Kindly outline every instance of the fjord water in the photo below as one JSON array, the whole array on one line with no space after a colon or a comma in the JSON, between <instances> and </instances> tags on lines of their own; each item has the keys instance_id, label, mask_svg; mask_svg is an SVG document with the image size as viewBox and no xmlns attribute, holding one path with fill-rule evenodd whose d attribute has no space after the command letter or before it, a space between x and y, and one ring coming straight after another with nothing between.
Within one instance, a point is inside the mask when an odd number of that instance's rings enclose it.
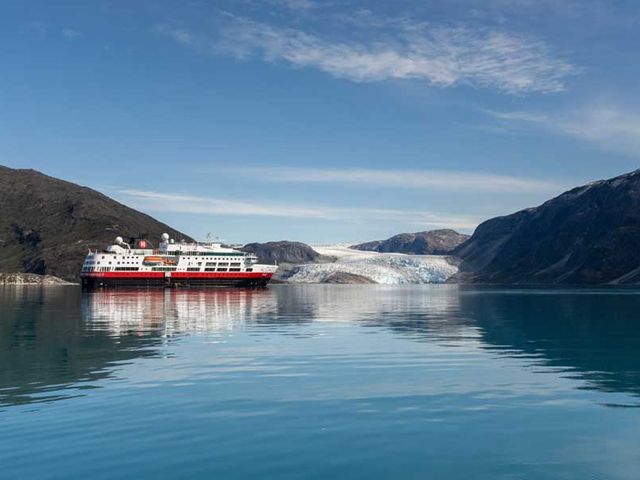
<instances>
[{"instance_id":1,"label":"fjord water","mask_svg":"<svg viewBox=\"0 0 640 480\"><path fill-rule=\"evenodd\" d=\"M286 478L583 479L588 478L637 479L640 474L640 314L640 290L558 290L467 288L450 285L404 286L274 286L264 290L81 291L74 287L30 288L0 288L0 478Z\"/></svg>"}]
</instances>

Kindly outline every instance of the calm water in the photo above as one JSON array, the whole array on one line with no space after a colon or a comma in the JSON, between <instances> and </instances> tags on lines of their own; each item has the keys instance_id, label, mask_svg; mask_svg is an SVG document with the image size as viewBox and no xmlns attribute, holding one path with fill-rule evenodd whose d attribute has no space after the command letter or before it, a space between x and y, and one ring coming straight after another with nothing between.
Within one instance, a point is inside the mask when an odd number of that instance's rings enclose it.
<instances>
[{"instance_id":1,"label":"calm water","mask_svg":"<svg viewBox=\"0 0 640 480\"><path fill-rule=\"evenodd\" d=\"M639 479L640 470L640 290L519 290L467 289L453 287L313 286L275 286L267 290L108 291L84 294L75 288L0 288L0 478L184 478L541 479Z\"/></svg>"}]
</instances>

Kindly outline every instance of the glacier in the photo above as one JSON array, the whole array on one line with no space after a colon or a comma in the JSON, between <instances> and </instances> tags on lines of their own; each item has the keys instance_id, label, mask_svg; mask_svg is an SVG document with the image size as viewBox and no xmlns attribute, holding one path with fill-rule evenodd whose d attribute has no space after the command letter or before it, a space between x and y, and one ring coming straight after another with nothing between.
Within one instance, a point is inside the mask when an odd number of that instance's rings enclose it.
<instances>
[{"instance_id":1,"label":"glacier","mask_svg":"<svg viewBox=\"0 0 640 480\"><path fill-rule=\"evenodd\" d=\"M322 245L313 247L319 254L337 258L334 262L328 263L306 264L297 265L284 280L291 283L323 283L332 275L338 273L345 273L357 275L367 278L378 284L418 284L443 283L457 272L458 268L449 262L446 256L424 255L410 255L394 253L381 253L355 250L346 245Z\"/></svg>"}]
</instances>

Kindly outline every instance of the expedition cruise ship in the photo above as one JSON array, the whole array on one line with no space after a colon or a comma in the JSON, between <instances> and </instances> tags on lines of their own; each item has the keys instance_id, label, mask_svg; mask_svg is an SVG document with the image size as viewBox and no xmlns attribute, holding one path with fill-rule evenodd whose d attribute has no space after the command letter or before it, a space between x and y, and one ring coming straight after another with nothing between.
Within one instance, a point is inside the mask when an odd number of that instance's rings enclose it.
<instances>
[{"instance_id":1,"label":"expedition cruise ship","mask_svg":"<svg viewBox=\"0 0 640 480\"><path fill-rule=\"evenodd\" d=\"M225 247L218 243L177 243L165 233L162 237L158 248L154 249L147 240L138 240L133 247L123 241L122 237L117 237L114 244L107 246L104 251L90 251L86 257L81 272L82 287L90 288L130 286L136 287L229 286L265 286L277 269L276 265L258 264L256 255L231 248Z\"/></svg>"}]
</instances>

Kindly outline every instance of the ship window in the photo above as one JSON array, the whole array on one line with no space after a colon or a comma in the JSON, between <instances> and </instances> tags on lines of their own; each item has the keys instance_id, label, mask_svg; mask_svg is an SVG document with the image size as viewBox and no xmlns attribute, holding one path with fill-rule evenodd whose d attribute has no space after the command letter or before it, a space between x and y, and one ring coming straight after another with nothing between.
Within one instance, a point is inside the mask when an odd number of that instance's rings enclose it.
<instances>
[{"instance_id":1,"label":"ship window","mask_svg":"<svg viewBox=\"0 0 640 480\"><path fill-rule=\"evenodd\" d=\"M231 265L229 266L235 267L239 267L241 264L238 262L234 262L229 264Z\"/></svg>"},{"instance_id":2,"label":"ship window","mask_svg":"<svg viewBox=\"0 0 640 480\"><path fill-rule=\"evenodd\" d=\"M228 270L225 268L218 268L217 271L220 272L225 272Z\"/></svg>"},{"instance_id":3,"label":"ship window","mask_svg":"<svg viewBox=\"0 0 640 480\"><path fill-rule=\"evenodd\" d=\"M222 262L224 263L219 263L218 266L222 267L226 267L230 264L227 262Z\"/></svg>"},{"instance_id":4,"label":"ship window","mask_svg":"<svg viewBox=\"0 0 640 480\"><path fill-rule=\"evenodd\" d=\"M200 269L195 267L190 267L192 268L187 268L187 271L195 272L196 271L200 271Z\"/></svg>"},{"instance_id":5,"label":"ship window","mask_svg":"<svg viewBox=\"0 0 640 480\"><path fill-rule=\"evenodd\" d=\"M209 272L216 271L216 268L205 268L205 271Z\"/></svg>"},{"instance_id":6,"label":"ship window","mask_svg":"<svg viewBox=\"0 0 640 480\"><path fill-rule=\"evenodd\" d=\"M251 272L254 270L252 268L248 268L247 267L246 272Z\"/></svg>"},{"instance_id":7,"label":"ship window","mask_svg":"<svg viewBox=\"0 0 640 480\"><path fill-rule=\"evenodd\" d=\"M242 269L238 268L230 268L229 271L232 272L238 272Z\"/></svg>"}]
</instances>

